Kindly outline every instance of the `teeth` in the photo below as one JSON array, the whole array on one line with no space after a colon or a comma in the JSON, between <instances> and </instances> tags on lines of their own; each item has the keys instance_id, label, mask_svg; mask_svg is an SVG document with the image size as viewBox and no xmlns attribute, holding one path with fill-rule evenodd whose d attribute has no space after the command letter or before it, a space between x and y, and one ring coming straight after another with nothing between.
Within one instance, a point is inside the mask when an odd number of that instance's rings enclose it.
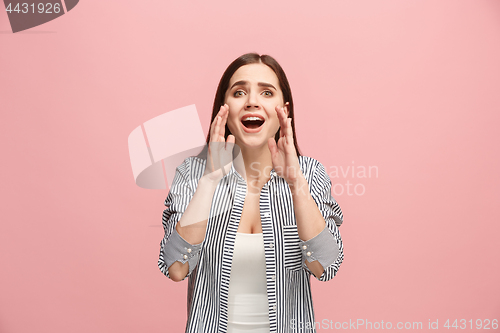
<instances>
[{"instance_id":1,"label":"teeth","mask_svg":"<svg viewBox=\"0 0 500 333\"><path fill-rule=\"evenodd\" d=\"M256 117L255 117L248 117L243 120L245 121L253 121L258 120L256 121L261 120L263 119Z\"/></svg>"}]
</instances>

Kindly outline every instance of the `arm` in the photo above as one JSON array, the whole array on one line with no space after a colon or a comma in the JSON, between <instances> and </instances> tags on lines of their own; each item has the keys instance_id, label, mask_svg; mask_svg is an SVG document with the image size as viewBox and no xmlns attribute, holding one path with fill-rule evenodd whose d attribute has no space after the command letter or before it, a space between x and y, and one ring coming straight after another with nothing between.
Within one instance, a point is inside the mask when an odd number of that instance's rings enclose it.
<instances>
[{"instance_id":1,"label":"arm","mask_svg":"<svg viewBox=\"0 0 500 333\"><path fill-rule=\"evenodd\" d=\"M213 196L219 181L223 178L223 174L228 172L232 164L232 151L235 141L234 135L229 135L226 142L224 136L226 123L230 108L224 103L211 125L211 139L208 149L205 171L198 183L195 194L189 185L189 176L184 164L177 168L171 189L164 204L168 207L164 212L163 221L165 235L161 243L160 258L158 264L162 272L168 277L175 281L181 281L191 274L198 261L202 243L204 239ZM212 156L212 148L214 153Z\"/></svg>"},{"instance_id":2,"label":"arm","mask_svg":"<svg viewBox=\"0 0 500 333\"><path fill-rule=\"evenodd\" d=\"M176 174L170 191L165 202L167 208L163 213L163 224L165 231L165 235L160 244L160 257L158 263L160 270L168 277L176 282L184 280L188 276L189 276L198 262L201 245L205 237L207 222L210 210L213 195L217 186L218 182L212 181L204 176L199 180L198 185L194 194L187 180L188 176L184 167L181 167L176 170Z\"/></svg>"},{"instance_id":3,"label":"arm","mask_svg":"<svg viewBox=\"0 0 500 333\"><path fill-rule=\"evenodd\" d=\"M322 164L318 162L311 181L311 189L309 192L309 185L303 175L301 174L294 183L290 185L292 193L298 232L301 242L300 246L305 260L304 268L314 274L316 278L322 281L326 281L335 276L340 265L343 260L343 247L342 242L338 228L341 224L343 220L343 216L340 207L331 195L331 182Z\"/></svg>"}]
</instances>

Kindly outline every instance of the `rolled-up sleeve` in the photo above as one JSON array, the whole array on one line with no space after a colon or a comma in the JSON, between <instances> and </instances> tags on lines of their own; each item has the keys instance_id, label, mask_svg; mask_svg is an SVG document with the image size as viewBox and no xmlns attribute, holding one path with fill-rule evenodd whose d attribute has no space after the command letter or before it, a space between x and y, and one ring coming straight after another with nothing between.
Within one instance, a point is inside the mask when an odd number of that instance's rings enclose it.
<instances>
[{"instance_id":1,"label":"rolled-up sleeve","mask_svg":"<svg viewBox=\"0 0 500 333\"><path fill-rule=\"evenodd\" d=\"M189 182L189 173L187 160L177 168L168 196L164 203L167 208L163 211L162 222L164 230L164 236L160 243L160 251L158 263L158 267L163 274L170 278L168 269L174 262L178 261L182 263L188 262L189 267L189 271L186 277L190 276L193 270L197 265L201 248L201 244L190 244L179 235L175 229L176 225L181 218L193 196L194 192Z\"/></svg>"},{"instance_id":2,"label":"rolled-up sleeve","mask_svg":"<svg viewBox=\"0 0 500 333\"><path fill-rule=\"evenodd\" d=\"M325 228L318 235L307 241L300 241L300 245L303 258L303 268L312 273L307 266L305 261L311 262L316 260L323 266L324 270L323 274L317 279L321 281L327 281L335 276L344 258L343 245L339 229L340 226L343 222L343 215L339 205L331 194L331 181L323 165L318 161L310 183L310 189L311 195L318 207L326 223Z\"/></svg>"}]
</instances>

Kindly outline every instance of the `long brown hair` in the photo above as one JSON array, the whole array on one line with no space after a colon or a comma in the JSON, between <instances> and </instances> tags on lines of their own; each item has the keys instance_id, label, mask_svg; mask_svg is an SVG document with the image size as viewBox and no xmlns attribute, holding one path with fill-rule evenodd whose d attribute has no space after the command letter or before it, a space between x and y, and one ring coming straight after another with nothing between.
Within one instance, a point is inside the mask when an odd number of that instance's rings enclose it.
<instances>
[{"instance_id":1,"label":"long brown hair","mask_svg":"<svg viewBox=\"0 0 500 333\"><path fill-rule=\"evenodd\" d=\"M226 91L228 90L230 80L234 73L241 67L245 65L257 63L263 63L271 68L277 76L283 96L284 103L288 102L288 118L292 119L291 125L292 127L294 144L297 156L301 156L297 143L294 124L294 108L291 90L285 73L277 61L272 57L268 55L259 55L256 53L247 53L234 60L227 68L221 78L215 96L210 124L213 122L220 109L224 104ZM224 138L227 140L228 135L231 134L226 122ZM278 130L275 136L275 141L278 142L280 136ZM207 145L210 141L210 131L209 129L206 141Z\"/></svg>"}]
</instances>

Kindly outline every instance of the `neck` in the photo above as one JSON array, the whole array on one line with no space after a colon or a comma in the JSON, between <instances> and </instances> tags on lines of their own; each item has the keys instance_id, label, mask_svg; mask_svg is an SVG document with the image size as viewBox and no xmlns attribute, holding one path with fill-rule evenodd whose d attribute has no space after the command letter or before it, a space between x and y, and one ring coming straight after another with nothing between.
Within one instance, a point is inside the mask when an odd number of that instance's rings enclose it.
<instances>
[{"instance_id":1,"label":"neck","mask_svg":"<svg viewBox=\"0 0 500 333\"><path fill-rule=\"evenodd\" d=\"M259 186L259 190L270 178L270 172L273 167L271 153L266 143L266 144L260 147L251 148L240 145L242 159L239 163L235 163L235 167L245 180L248 185Z\"/></svg>"}]
</instances>

